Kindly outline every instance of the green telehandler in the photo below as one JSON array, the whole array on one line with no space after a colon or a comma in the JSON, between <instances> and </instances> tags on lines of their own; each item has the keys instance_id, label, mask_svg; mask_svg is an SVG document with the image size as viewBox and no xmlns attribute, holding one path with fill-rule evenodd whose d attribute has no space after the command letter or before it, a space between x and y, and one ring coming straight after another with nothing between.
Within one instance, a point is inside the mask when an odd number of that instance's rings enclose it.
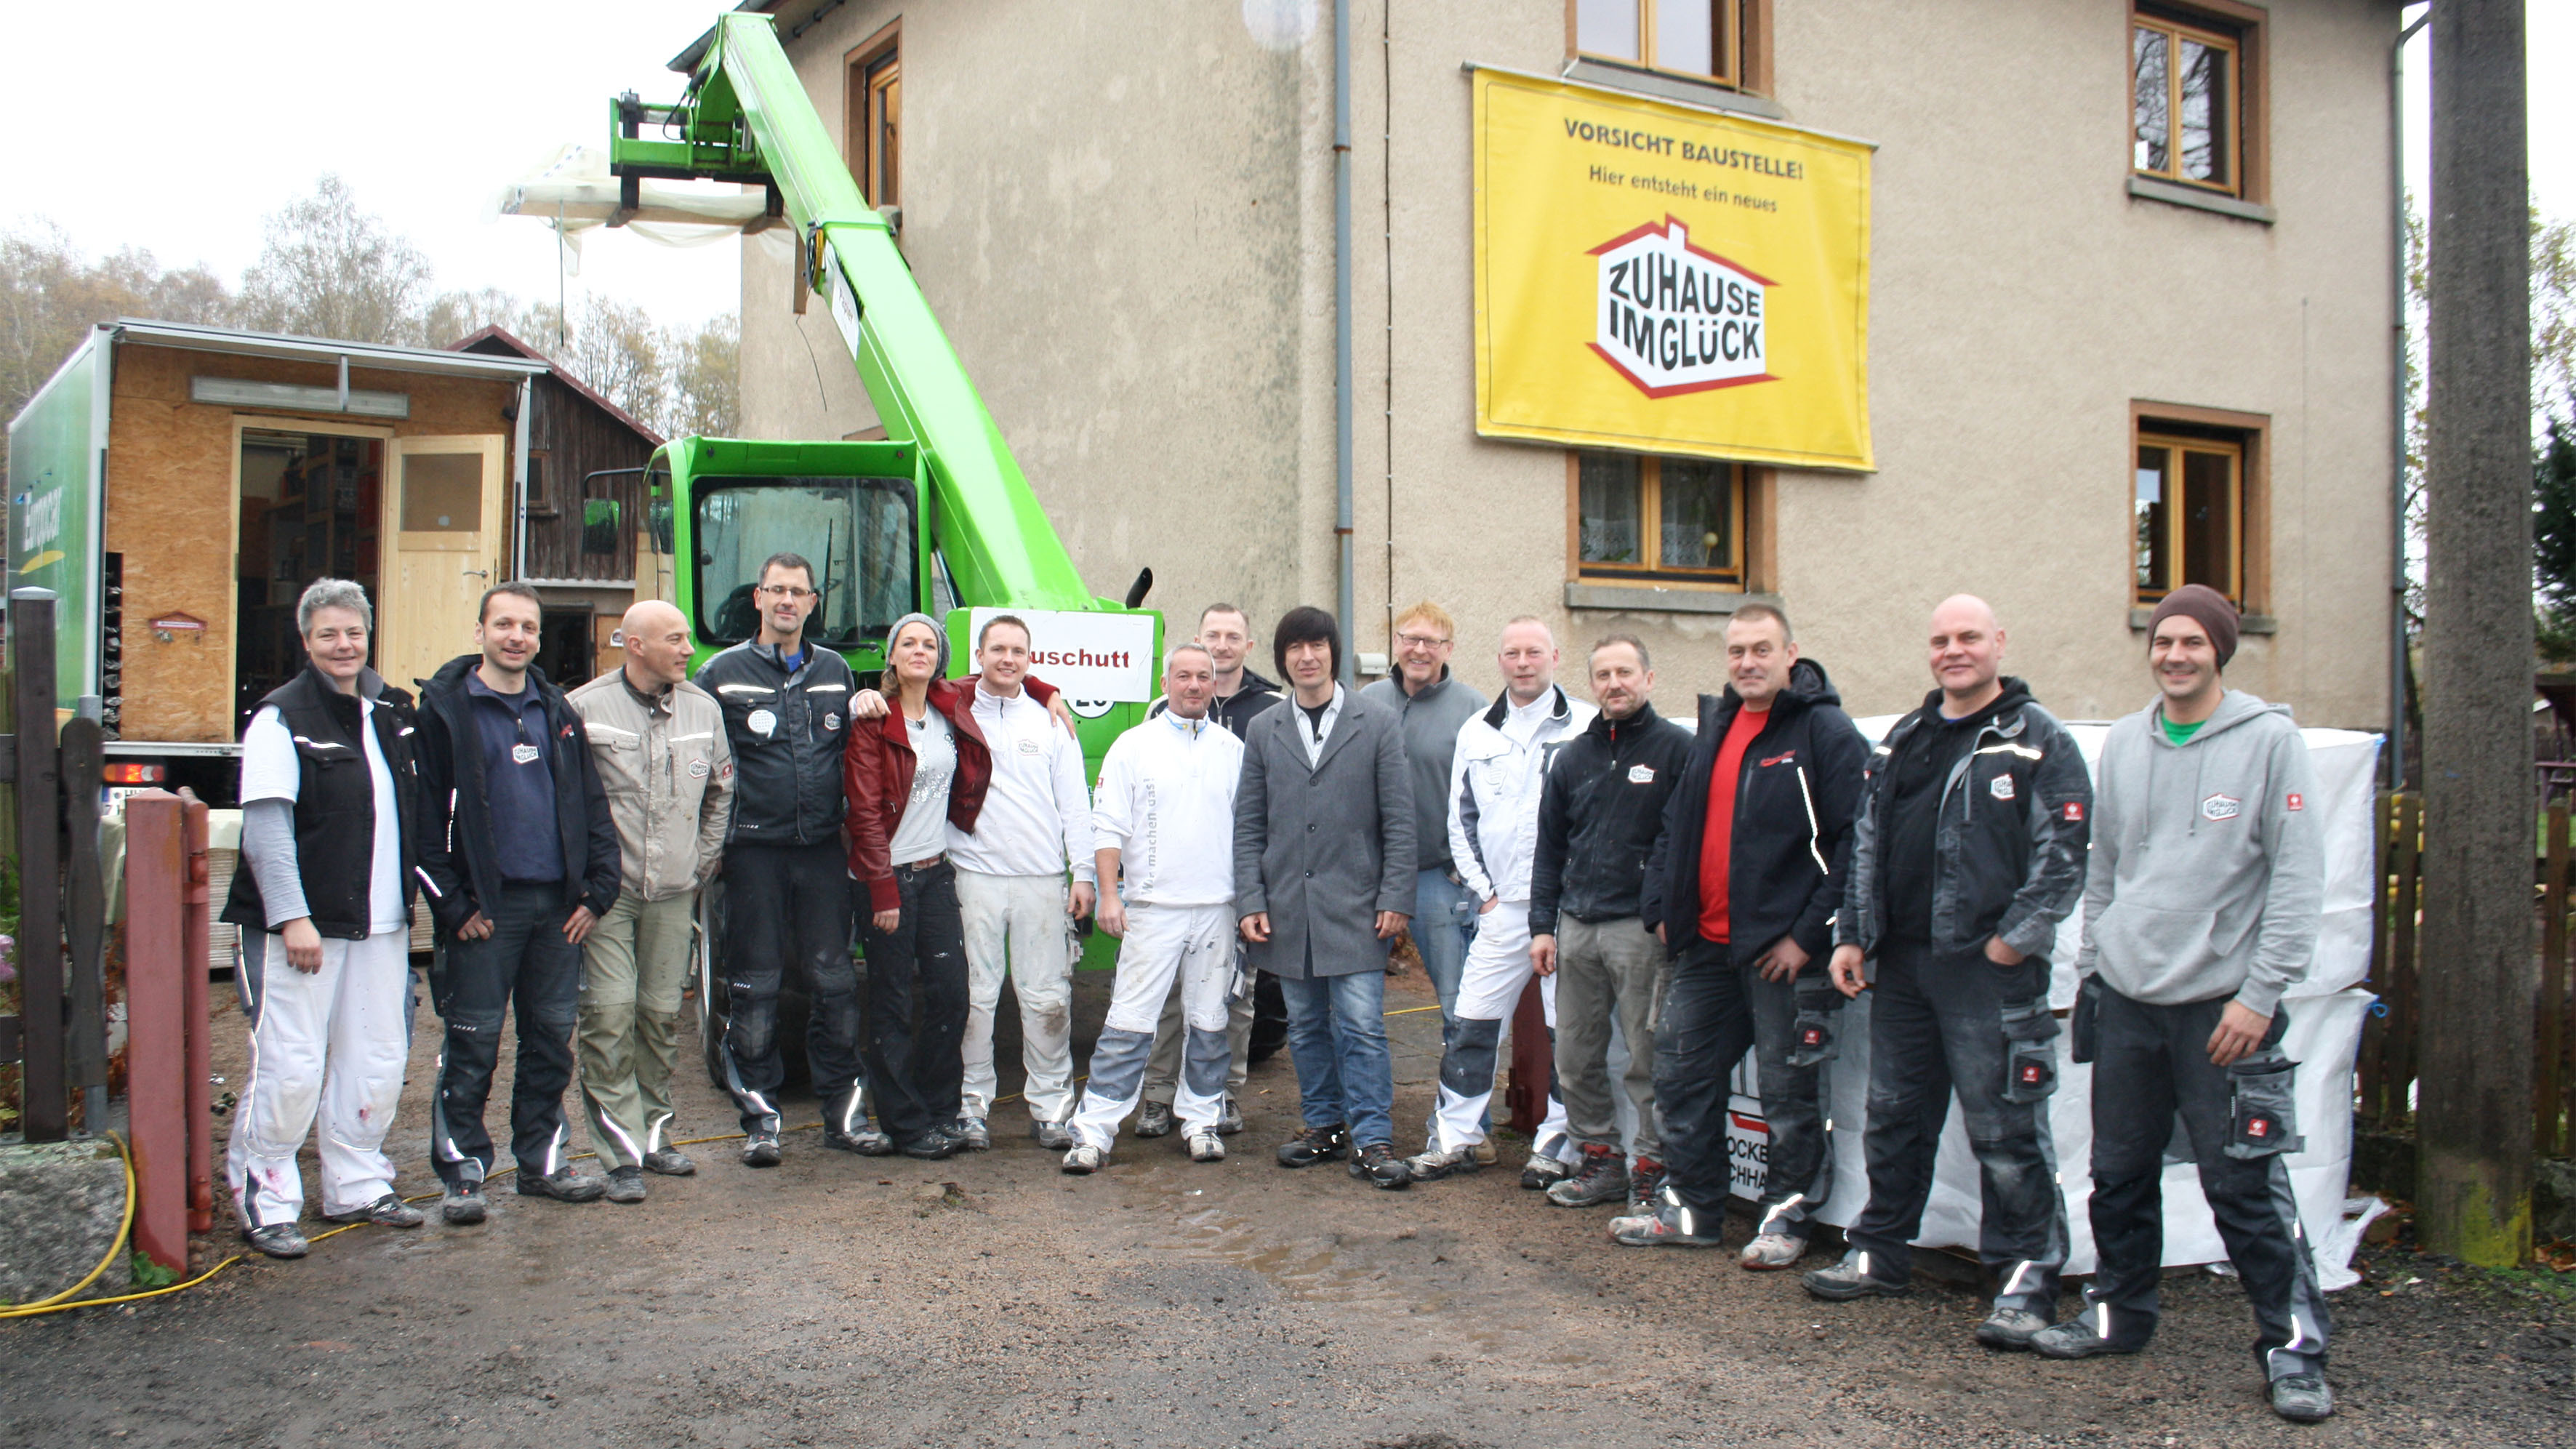
<instances>
[{"instance_id":1,"label":"green telehandler","mask_svg":"<svg viewBox=\"0 0 2576 1449\"><path fill-rule=\"evenodd\" d=\"M895 619L916 609L947 622L953 673L971 669L971 632L987 614L1008 611L1030 622L1036 674L1065 691L1093 779L1110 740L1143 718L1159 675L1160 616L1138 608L1152 577L1142 573L1122 603L1089 593L898 250L889 222L867 203L796 77L769 16L734 12L720 17L678 103L649 105L628 94L612 101L611 173L620 181L621 213L638 210L642 180L717 180L765 186L770 216L793 229L797 256L794 307L826 306L887 435L883 441L769 441L690 437L664 445L647 466L649 529L661 562L646 593L670 598L690 621L698 663L757 631L749 595L762 559L788 549L815 560L820 597L807 637L842 653L870 684L883 666L883 638ZM700 902L696 964L699 1024L711 1075L721 1087L726 982L721 881ZM803 1075L801 1007L792 982L779 1027L792 1076ZM1093 936L1082 965L1110 966L1115 943Z\"/></svg>"}]
</instances>

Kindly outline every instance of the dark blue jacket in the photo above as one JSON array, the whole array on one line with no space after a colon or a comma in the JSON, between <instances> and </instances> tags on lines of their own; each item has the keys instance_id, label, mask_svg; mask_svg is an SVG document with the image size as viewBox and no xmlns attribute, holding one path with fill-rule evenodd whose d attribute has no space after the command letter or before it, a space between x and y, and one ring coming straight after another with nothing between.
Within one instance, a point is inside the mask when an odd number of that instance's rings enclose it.
<instances>
[{"instance_id":1,"label":"dark blue jacket","mask_svg":"<svg viewBox=\"0 0 2576 1449\"><path fill-rule=\"evenodd\" d=\"M500 894L502 881L483 766L481 742L464 679L482 660L470 653L450 661L422 686L416 739L422 787L417 867L440 937L451 940L458 928ZM564 865L562 906L586 905L601 917L615 904L619 889L621 856L614 821L580 718L540 670L529 669L529 688L539 691L550 736L548 758L554 782L557 834Z\"/></svg>"}]
</instances>

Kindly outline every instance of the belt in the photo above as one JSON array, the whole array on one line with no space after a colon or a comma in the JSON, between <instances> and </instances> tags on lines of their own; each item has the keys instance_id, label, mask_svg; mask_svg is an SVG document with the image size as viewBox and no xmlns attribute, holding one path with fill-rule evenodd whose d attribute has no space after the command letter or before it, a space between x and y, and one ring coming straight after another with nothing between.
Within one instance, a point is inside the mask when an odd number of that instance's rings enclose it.
<instances>
[{"instance_id":1,"label":"belt","mask_svg":"<svg viewBox=\"0 0 2576 1449\"><path fill-rule=\"evenodd\" d=\"M901 868L917 872L949 864L943 852L919 861L908 863Z\"/></svg>"}]
</instances>

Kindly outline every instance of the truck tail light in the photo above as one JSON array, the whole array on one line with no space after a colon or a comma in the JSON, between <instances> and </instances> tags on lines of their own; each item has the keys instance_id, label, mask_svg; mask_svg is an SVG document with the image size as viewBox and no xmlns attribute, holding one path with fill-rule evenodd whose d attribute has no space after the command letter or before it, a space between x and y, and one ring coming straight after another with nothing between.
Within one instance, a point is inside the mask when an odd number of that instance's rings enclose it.
<instances>
[{"instance_id":1,"label":"truck tail light","mask_svg":"<svg viewBox=\"0 0 2576 1449\"><path fill-rule=\"evenodd\" d=\"M112 762L104 765L104 780L107 785L150 785L162 783L166 777L166 767L159 764L124 762Z\"/></svg>"}]
</instances>

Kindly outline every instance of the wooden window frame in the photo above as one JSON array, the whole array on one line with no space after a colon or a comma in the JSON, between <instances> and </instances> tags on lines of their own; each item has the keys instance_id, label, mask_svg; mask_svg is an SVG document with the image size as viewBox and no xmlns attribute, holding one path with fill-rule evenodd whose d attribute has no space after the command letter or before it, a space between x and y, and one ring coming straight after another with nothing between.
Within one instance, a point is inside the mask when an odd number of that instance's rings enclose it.
<instances>
[{"instance_id":1,"label":"wooden window frame","mask_svg":"<svg viewBox=\"0 0 2576 1449\"><path fill-rule=\"evenodd\" d=\"M1759 95L1769 95L1772 85L1770 36L1772 0L1632 0L1639 12L1640 56L1626 57L1587 51L1580 46L1578 14L1579 0L1564 0L1565 47L1568 60L1587 60ZM1727 53L1723 73L1715 74L1663 66L1652 62L1655 13L1660 4L1710 3L1721 7L1724 19L1715 26Z\"/></svg>"},{"instance_id":2,"label":"wooden window frame","mask_svg":"<svg viewBox=\"0 0 2576 1449\"><path fill-rule=\"evenodd\" d=\"M1623 583L1735 593L1768 591L1774 576L1774 556L1771 546L1770 470L1727 460L1689 458L1681 461L1718 462L1733 470L1731 530L1735 541L1735 564L1725 569L1682 569L1649 562L1631 565L1586 561L1582 556L1581 461L1587 452L1634 458L1640 461L1640 556L1650 560L1659 557L1661 521L1660 476L1661 456L1614 449L1584 449L1566 451L1566 579L1570 582Z\"/></svg>"},{"instance_id":3,"label":"wooden window frame","mask_svg":"<svg viewBox=\"0 0 2576 1449\"><path fill-rule=\"evenodd\" d=\"M900 81L900 19L893 20L844 54L844 153L852 176L871 206L899 205L902 196L899 153L896 195L891 202L878 197L877 171L881 160L873 143L876 90L873 73L890 60L894 62L896 80Z\"/></svg>"},{"instance_id":4,"label":"wooden window frame","mask_svg":"<svg viewBox=\"0 0 2576 1449\"><path fill-rule=\"evenodd\" d=\"M2269 432L2272 421L2268 415L2145 401L2133 401L2124 467L2123 520L2134 520L2136 460L2139 448L2156 444L2232 448L2237 454L2237 606L2247 618L2270 618L2272 507L2269 471ZM2124 525L2123 574L2136 623L2163 594L2148 595L2136 585L2137 564L2134 522Z\"/></svg>"},{"instance_id":5,"label":"wooden window frame","mask_svg":"<svg viewBox=\"0 0 2576 1449\"><path fill-rule=\"evenodd\" d=\"M2238 199L2258 205L2270 203L2268 135L2268 9L2238 0L2131 0L2121 48L2125 123L2123 153L2130 158L2130 173L2140 179ZM2186 33L2234 51L2235 101L2229 125L2234 164L2232 184L2220 186L2179 173L2179 148L2169 145L2168 161L2176 169L2155 172L2136 166L2135 32L2141 25ZM2178 114L2179 69L2168 56L2168 126Z\"/></svg>"}]
</instances>

